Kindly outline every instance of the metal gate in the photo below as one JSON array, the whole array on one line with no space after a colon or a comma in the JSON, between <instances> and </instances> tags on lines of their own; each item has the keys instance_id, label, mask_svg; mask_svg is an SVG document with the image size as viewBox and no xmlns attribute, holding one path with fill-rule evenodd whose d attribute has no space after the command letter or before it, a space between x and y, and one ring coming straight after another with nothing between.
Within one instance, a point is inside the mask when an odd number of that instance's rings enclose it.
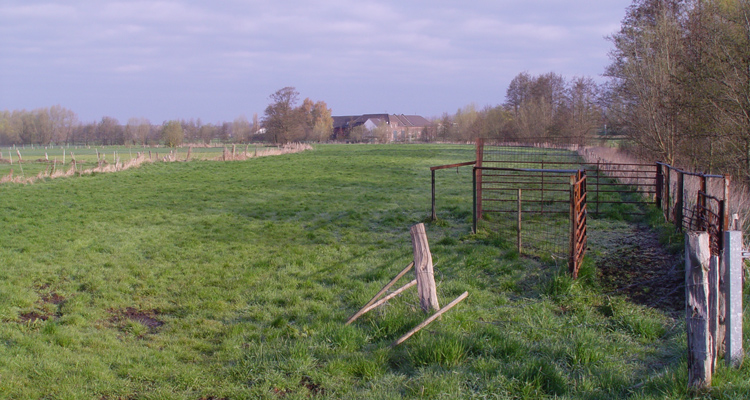
<instances>
[{"instance_id":1,"label":"metal gate","mask_svg":"<svg viewBox=\"0 0 750 400\"><path fill-rule=\"evenodd\" d=\"M586 250L587 242L587 226L586 222L587 212L587 200L586 177L585 171L579 171L576 175L571 177L570 213L571 219L570 248L569 270L574 280L577 279L579 270Z\"/></svg>"}]
</instances>

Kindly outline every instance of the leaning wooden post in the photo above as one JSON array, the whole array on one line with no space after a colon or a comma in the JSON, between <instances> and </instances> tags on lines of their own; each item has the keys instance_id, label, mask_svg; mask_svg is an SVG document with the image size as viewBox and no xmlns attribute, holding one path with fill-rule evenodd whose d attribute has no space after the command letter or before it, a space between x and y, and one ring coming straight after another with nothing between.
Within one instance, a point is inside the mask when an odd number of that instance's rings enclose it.
<instances>
[{"instance_id":1,"label":"leaning wooden post","mask_svg":"<svg viewBox=\"0 0 750 400\"><path fill-rule=\"evenodd\" d=\"M711 373L712 367L708 307L709 303L708 278L710 256L709 235L705 232L687 232L686 237L685 263L686 279L686 320L688 352L688 386L692 388L705 388L711 385Z\"/></svg>"},{"instance_id":2,"label":"leaning wooden post","mask_svg":"<svg viewBox=\"0 0 750 400\"><path fill-rule=\"evenodd\" d=\"M394 347L404 342L414 334L429 324L463 300L468 296L468 292L464 292L463 294L450 303L443 309L437 312L433 315L392 343L390 347Z\"/></svg>"},{"instance_id":3,"label":"leaning wooden post","mask_svg":"<svg viewBox=\"0 0 750 400\"><path fill-rule=\"evenodd\" d=\"M349 318L345 324L346 325L350 324L360 316L365 313L364 309L365 310L373 304L391 287L399 280L413 267L414 263L412 262L406 267L394 278L385 286L369 301L356 313Z\"/></svg>"},{"instance_id":4,"label":"leaning wooden post","mask_svg":"<svg viewBox=\"0 0 750 400\"><path fill-rule=\"evenodd\" d=\"M727 365L737 367L741 365L743 357L743 333L742 284L743 268L742 245L742 231L728 231L724 233L724 249L725 275L724 279L726 284L726 325L725 348L725 361Z\"/></svg>"},{"instance_id":5,"label":"leaning wooden post","mask_svg":"<svg viewBox=\"0 0 750 400\"><path fill-rule=\"evenodd\" d=\"M412 239L414 259L415 271L421 308L425 312L432 310L439 310L440 308L437 298L432 259L426 234L424 224L420 223L410 228L410 234Z\"/></svg>"}]
</instances>

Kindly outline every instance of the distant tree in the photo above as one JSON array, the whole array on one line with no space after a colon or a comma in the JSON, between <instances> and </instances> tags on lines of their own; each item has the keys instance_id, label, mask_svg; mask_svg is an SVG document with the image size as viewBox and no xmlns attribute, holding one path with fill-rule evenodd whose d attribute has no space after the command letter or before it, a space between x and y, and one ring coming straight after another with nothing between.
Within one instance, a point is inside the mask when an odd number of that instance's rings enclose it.
<instances>
[{"instance_id":1,"label":"distant tree","mask_svg":"<svg viewBox=\"0 0 750 400\"><path fill-rule=\"evenodd\" d=\"M269 136L274 143L286 143L291 141L300 139L303 135L304 129L300 116L300 112L296 109L299 94L294 87L285 87L280 89L270 96L271 103L266 107L263 119L263 124L266 129Z\"/></svg>"},{"instance_id":2,"label":"distant tree","mask_svg":"<svg viewBox=\"0 0 750 400\"><path fill-rule=\"evenodd\" d=\"M199 132L199 136L201 141L206 144L210 144L212 139L217 135L217 130L218 130L216 126L212 124L201 125Z\"/></svg>"},{"instance_id":3,"label":"distant tree","mask_svg":"<svg viewBox=\"0 0 750 400\"><path fill-rule=\"evenodd\" d=\"M251 134L254 135L258 134L258 130L259 131L261 127L259 122L258 115L257 113L253 113L252 123L251 130Z\"/></svg>"},{"instance_id":4,"label":"distant tree","mask_svg":"<svg viewBox=\"0 0 750 400\"><path fill-rule=\"evenodd\" d=\"M373 129L371 133L374 137L375 141L379 143L388 143L391 139L392 135L390 127L385 121L382 121Z\"/></svg>"},{"instance_id":5,"label":"distant tree","mask_svg":"<svg viewBox=\"0 0 750 400\"><path fill-rule=\"evenodd\" d=\"M367 136L369 132L364 125L358 125L350 129L349 135L349 139L351 142L358 143L364 141Z\"/></svg>"},{"instance_id":6,"label":"distant tree","mask_svg":"<svg viewBox=\"0 0 750 400\"><path fill-rule=\"evenodd\" d=\"M96 139L100 144L105 145L124 144L124 130L117 119L113 117L106 116L97 124L96 131Z\"/></svg>"},{"instance_id":7,"label":"distant tree","mask_svg":"<svg viewBox=\"0 0 750 400\"><path fill-rule=\"evenodd\" d=\"M173 120L164 123L161 130L161 137L164 142L165 146L172 147L176 147L183 143L184 135L184 131L179 121Z\"/></svg>"},{"instance_id":8,"label":"distant tree","mask_svg":"<svg viewBox=\"0 0 750 400\"><path fill-rule=\"evenodd\" d=\"M147 143L151 128L151 122L146 118L139 118L131 117L125 127L124 139L126 143L139 143L143 145Z\"/></svg>"},{"instance_id":9,"label":"distant tree","mask_svg":"<svg viewBox=\"0 0 750 400\"><path fill-rule=\"evenodd\" d=\"M250 139L252 132L251 126L249 122L245 115L241 115L235 119L232 124L232 131L235 141L239 142L248 143Z\"/></svg>"},{"instance_id":10,"label":"distant tree","mask_svg":"<svg viewBox=\"0 0 750 400\"><path fill-rule=\"evenodd\" d=\"M200 119L196 120L192 119L188 120L179 120L184 132L184 136L183 141L192 142L196 141L198 137L198 133L200 129L201 123Z\"/></svg>"},{"instance_id":11,"label":"distant tree","mask_svg":"<svg viewBox=\"0 0 750 400\"><path fill-rule=\"evenodd\" d=\"M333 120L331 114L331 109L328 108L326 103L322 101L318 101L313 104L312 100L306 99L306 103L312 105L309 109L309 115L308 112L308 108L304 106L300 109L303 113L303 118L306 124L306 139L310 141L315 141L319 142L328 140L332 134L333 128Z\"/></svg>"},{"instance_id":12,"label":"distant tree","mask_svg":"<svg viewBox=\"0 0 750 400\"><path fill-rule=\"evenodd\" d=\"M228 122L224 122L219 126L217 126L216 133L216 137L223 143L228 143L230 139L233 135L232 134L232 124Z\"/></svg>"},{"instance_id":13,"label":"distant tree","mask_svg":"<svg viewBox=\"0 0 750 400\"><path fill-rule=\"evenodd\" d=\"M73 131L79 123L77 115L72 111L65 108L59 105L56 105L49 108L49 116L53 131L52 136L52 140L56 143L68 143L70 142Z\"/></svg>"}]
</instances>

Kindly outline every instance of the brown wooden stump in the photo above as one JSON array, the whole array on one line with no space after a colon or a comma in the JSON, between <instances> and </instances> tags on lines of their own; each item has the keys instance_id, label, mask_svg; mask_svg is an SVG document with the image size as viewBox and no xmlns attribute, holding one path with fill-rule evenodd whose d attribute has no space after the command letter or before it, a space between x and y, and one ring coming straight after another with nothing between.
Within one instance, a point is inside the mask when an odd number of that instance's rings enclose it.
<instances>
[{"instance_id":1,"label":"brown wooden stump","mask_svg":"<svg viewBox=\"0 0 750 400\"><path fill-rule=\"evenodd\" d=\"M413 247L414 261L415 271L421 308L425 312L432 310L440 310L440 308L436 292L432 259L426 234L424 224L420 223L411 227L410 231Z\"/></svg>"}]
</instances>

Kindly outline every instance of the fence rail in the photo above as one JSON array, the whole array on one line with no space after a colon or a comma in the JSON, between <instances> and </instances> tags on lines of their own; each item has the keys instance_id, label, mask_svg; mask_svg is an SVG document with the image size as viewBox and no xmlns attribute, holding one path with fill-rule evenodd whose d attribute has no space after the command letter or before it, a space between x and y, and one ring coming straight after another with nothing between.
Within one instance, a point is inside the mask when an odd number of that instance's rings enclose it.
<instances>
[{"instance_id":1,"label":"fence rail","mask_svg":"<svg viewBox=\"0 0 750 400\"><path fill-rule=\"evenodd\" d=\"M730 179L728 176L685 171L662 162L657 162L657 207L661 208L666 219L674 224L678 230L693 230L710 232L711 255L719 255L720 250L723 246L723 234L729 227L728 204Z\"/></svg>"},{"instance_id":2,"label":"fence rail","mask_svg":"<svg viewBox=\"0 0 750 400\"><path fill-rule=\"evenodd\" d=\"M588 213L595 215L606 213L616 204L648 205L654 203L658 189L657 164L651 164L627 162L618 163L605 161L600 159L584 161L585 150L578 146L562 146L544 147L540 144L524 145L517 143L502 143L478 138L476 149L477 154L476 165L480 167L515 167L524 169L557 170L586 170L588 177ZM488 178L482 174L478 178L480 192L486 189L484 183ZM478 207L480 217L484 211L483 196L480 196ZM632 208L627 211L631 214L645 214L641 209Z\"/></svg>"}]
</instances>

